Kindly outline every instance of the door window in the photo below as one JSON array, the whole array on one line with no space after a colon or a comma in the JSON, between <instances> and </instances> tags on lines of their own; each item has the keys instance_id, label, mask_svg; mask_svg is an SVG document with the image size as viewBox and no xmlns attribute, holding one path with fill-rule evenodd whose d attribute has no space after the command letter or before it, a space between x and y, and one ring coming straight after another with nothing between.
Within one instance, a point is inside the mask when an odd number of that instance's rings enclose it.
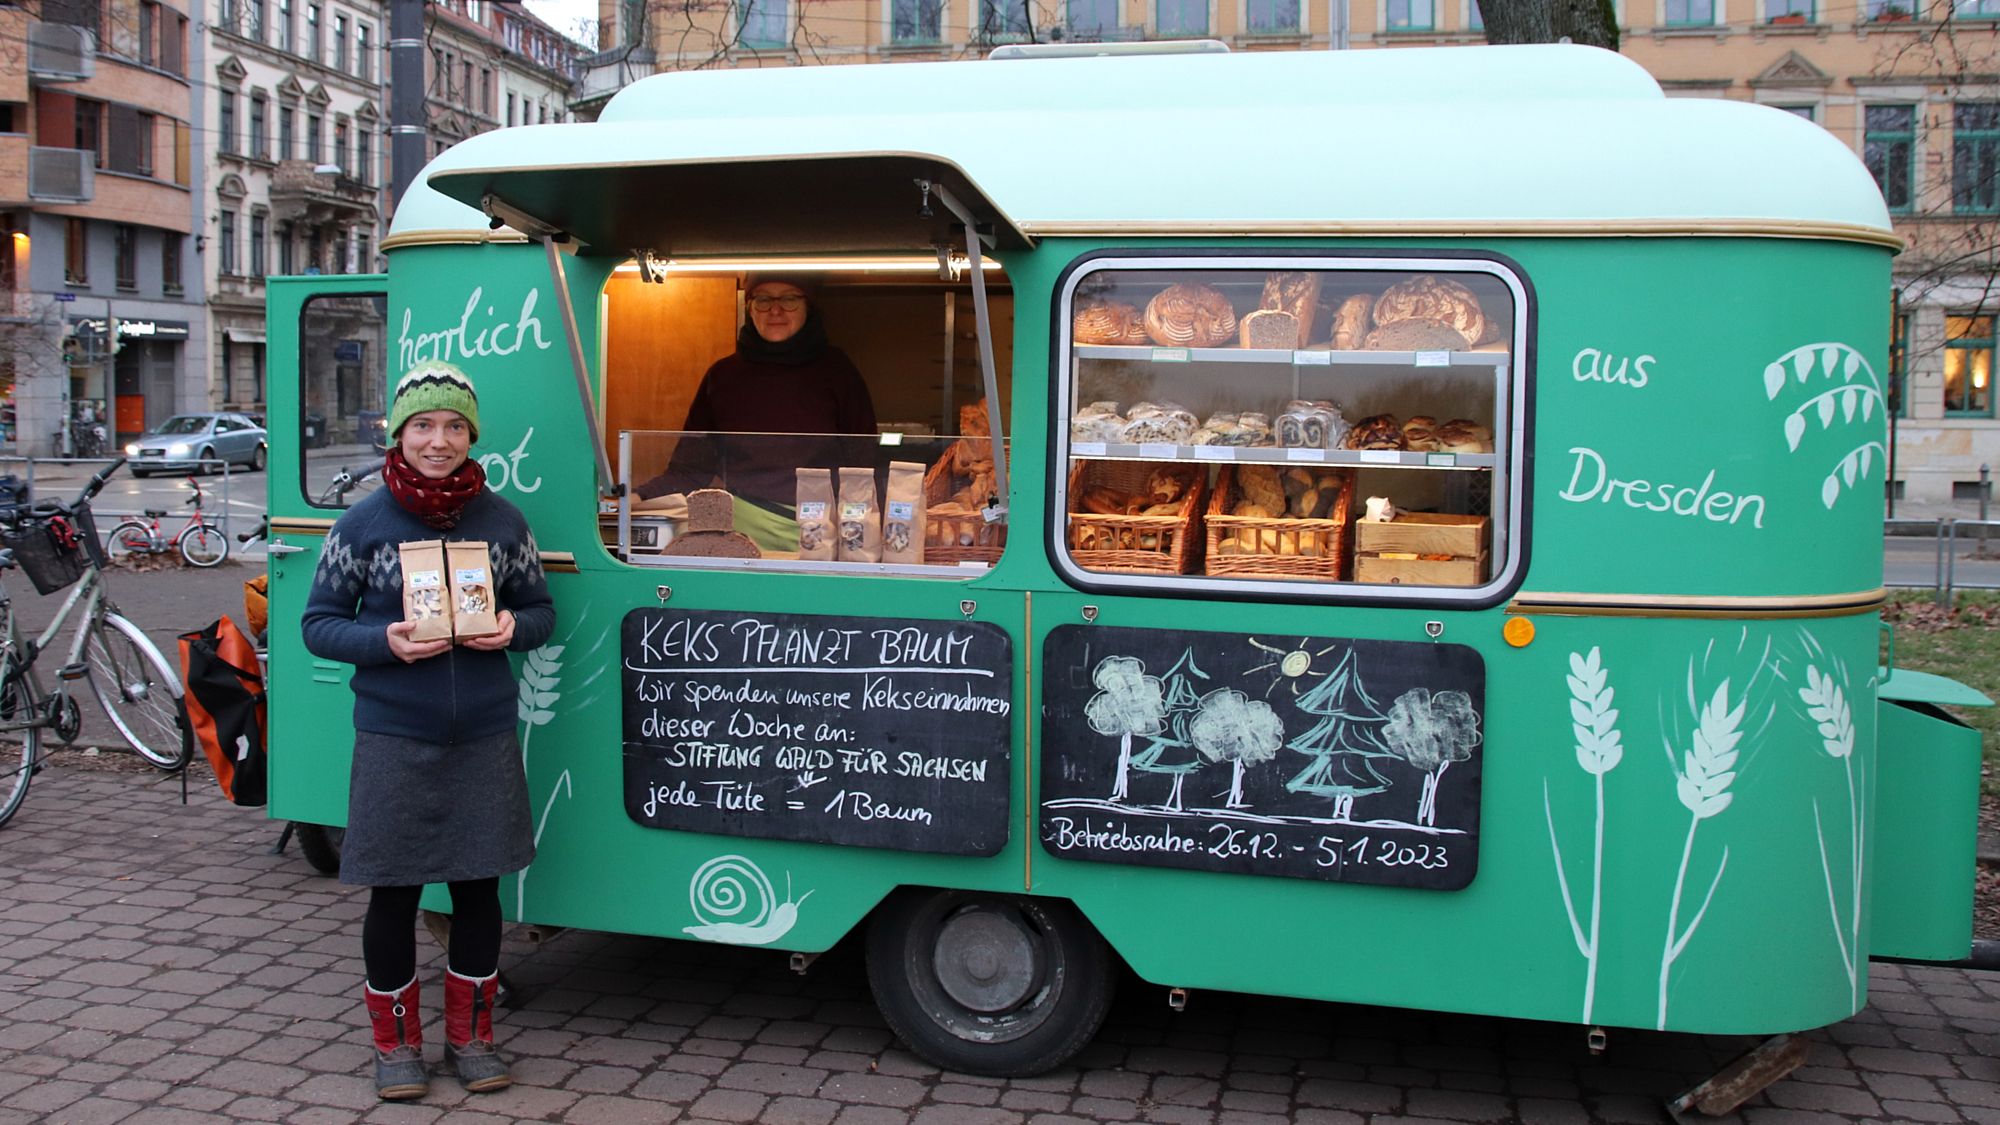
<instances>
[{"instance_id":1,"label":"door window","mask_svg":"<svg viewBox=\"0 0 2000 1125\"><path fill-rule=\"evenodd\" d=\"M298 403L299 407L300 488L304 499L315 507L346 508L379 486L384 453L382 443L389 382L385 368L387 317L385 294L320 296L307 301L301 312Z\"/></svg>"}]
</instances>

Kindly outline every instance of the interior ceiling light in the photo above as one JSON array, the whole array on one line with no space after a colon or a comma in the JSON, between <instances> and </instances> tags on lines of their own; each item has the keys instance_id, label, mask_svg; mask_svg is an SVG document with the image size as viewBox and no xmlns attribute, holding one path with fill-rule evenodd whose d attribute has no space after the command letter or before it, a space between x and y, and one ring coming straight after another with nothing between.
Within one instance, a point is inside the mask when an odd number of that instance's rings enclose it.
<instances>
[{"instance_id":1,"label":"interior ceiling light","mask_svg":"<svg viewBox=\"0 0 2000 1125\"><path fill-rule=\"evenodd\" d=\"M785 270L803 272L830 272L853 271L935 273L939 270L936 257L901 257L838 259L810 258L766 258L667 260L664 264L669 273L701 273ZM638 263L628 261L616 267L614 273L638 274ZM982 269L999 271L1001 265L992 258L982 256Z\"/></svg>"}]
</instances>

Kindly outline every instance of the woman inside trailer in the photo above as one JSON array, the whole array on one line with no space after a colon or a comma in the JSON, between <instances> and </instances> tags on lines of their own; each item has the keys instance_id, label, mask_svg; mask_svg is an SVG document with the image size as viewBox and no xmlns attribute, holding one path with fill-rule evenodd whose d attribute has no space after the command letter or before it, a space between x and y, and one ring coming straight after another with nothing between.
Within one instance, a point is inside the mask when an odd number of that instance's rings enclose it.
<instances>
[{"instance_id":1,"label":"woman inside trailer","mask_svg":"<svg viewBox=\"0 0 2000 1125\"><path fill-rule=\"evenodd\" d=\"M754 274L746 282L746 321L738 333L736 351L711 365L699 385L682 428L690 435L678 443L666 470L635 490L642 501L717 485L737 497L736 526L766 550L796 549L799 534L792 518L798 468L873 464L874 453L866 436L876 433L876 416L870 393L859 371L842 350L830 344L815 304L813 281L805 275Z\"/></svg>"}]
</instances>

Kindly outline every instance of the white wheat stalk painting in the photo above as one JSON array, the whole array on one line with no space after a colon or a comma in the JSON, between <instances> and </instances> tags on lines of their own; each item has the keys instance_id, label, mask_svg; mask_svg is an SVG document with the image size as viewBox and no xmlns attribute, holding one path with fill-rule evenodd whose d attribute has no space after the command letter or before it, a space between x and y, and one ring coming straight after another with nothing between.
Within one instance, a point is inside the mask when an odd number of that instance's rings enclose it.
<instances>
[{"instance_id":1,"label":"white wheat stalk painting","mask_svg":"<svg viewBox=\"0 0 2000 1125\"><path fill-rule=\"evenodd\" d=\"M535 729L549 723L555 716L554 708L561 699L562 655L577 632L574 628L561 644L546 644L528 653L521 664L517 698L517 717L523 728L520 737L524 774L527 767L529 746ZM573 796L573 784L569 771L565 768L554 783L536 825L533 839L538 846L551 814L559 791L566 797ZM516 919L525 917L525 885L529 869L525 868L518 873ZM586 677L571 694L590 688L604 672L599 668ZM609 632L600 632L590 651L594 654L604 643ZM594 694L583 700L578 706L588 706ZM588 606L582 620L589 620Z\"/></svg>"},{"instance_id":2,"label":"white wheat stalk painting","mask_svg":"<svg viewBox=\"0 0 2000 1125\"><path fill-rule=\"evenodd\" d=\"M1605 805L1604 776L1620 763L1623 751L1612 689L1608 684L1608 671L1601 663L1600 650L1594 646L1587 655L1570 653L1570 672L1566 679L1572 696L1570 704L1577 762L1593 779L1595 790L1595 815L1589 928L1587 937L1579 921L1568 883L1550 803L1547 779L1544 783L1544 801L1559 887L1577 949L1587 962L1581 1020L1588 1025L1592 1020L1599 957Z\"/></svg>"},{"instance_id":3,"label":"white wheat stalk painting","mask_svg":"<svg viewBox=\"0 0 2000 1125\"><path fill-rule=\"evenodd\" d=\"M1699 927L1725 872L1729 853L1726 845L1705 896L1684 930L1680 929L1679 914L1696 835L1701 824L1727 810L1734 797L1728 790L1736 778L1737 748L1742 736L1742 724L1748 704L1747 695L1730 708L1729 680L1725 678L1709 698L1696 701L1693 662L1689 667L1689 701L1697 719L1690 744L1676 766L1677 796L1691 815L1670 906L1658 986L1658 1029L1666 1029L1670 970Z\"/></svg>"},{"instance_id":4,"label":"white wheat stalk painting","mask_svg":"<svg viewBox=\"0 0 2000 1125\"><path fill-rule=\"evenodd\" d=\"M1807 686L1797 691L1810 720L1816 724L1823 751L1845 766L1850 832L1847 887L1849 919L1844 923L1831 867L1818 798L1813 801L1815 824L1833 931L1852 995L1858 1004L1864 985L1861 969L1860 931L1864 848L1863 794L1856 788L1853 759L1856 738L1851 708L1843 684L1846 672L1837 664L1824 675L1816 665L1807 666Z\"/></svg>"},{"instance_id":5,"label":"white wheat stalk painting","mask_svg":"<svg viewBox=\"0 0 2000 1125\"><path fill-rule=\"evenodd\" d=\"M1836 413L1843 424L1871 421L1877 408L1887 408L1880 380L1861 353L1848 345L1826 341L1795 348L1767 366L1763 376L1767 399L1775 401L1792 378L1803 386L1817 376L1835 384L1806 398L1786 416L1783 429L1789 450L1796 452L1809 426L1808 415L1815 417L1822 432L1834 429ZM1844 454L1822 481L1821 502L1831 510L1845 485L1850 491L1858 479L1865 479L1877 458L1887 465L1887 448L1882 440L1864 440Z\"/></svg>"}]
</instances>

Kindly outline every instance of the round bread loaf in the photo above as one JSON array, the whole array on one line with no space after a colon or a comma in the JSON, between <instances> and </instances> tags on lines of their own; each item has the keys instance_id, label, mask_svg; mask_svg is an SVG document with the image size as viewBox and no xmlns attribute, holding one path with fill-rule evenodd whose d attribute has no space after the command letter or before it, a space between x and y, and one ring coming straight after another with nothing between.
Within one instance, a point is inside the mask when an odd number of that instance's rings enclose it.
<instances>
[{"instance_id":1,"label":"round bread loaf","mask_svg":"<svg viewBox=\"0 0 2000 1125\"><path fill-rule=\"evenodd\" d=\"M1377 327L1412 319L1439 320L1457 331L1464 339L1463 348L1475 345L1485 337L1487 328L1483 311L1473 292L1460 283L1430 275L1417 275L1388 288L1375 303L1373 317Z\"/></svg>"},{"instance_id":2,"label":"round bread loaf","mask_svg":"<svg viewBox=\"0 0 2000 1125\"><path fill-rule=\"evenodd\" d=\"M1234 343L1238 333L1237 318L1229 301L1222 293L1208 286L1194 283L1180 283L1167 288L1149 302L1144 315L1145 330L1155 343L1169 347L1218 347Z\"/></svg>"},{"instance_id":3,"label":"round bread loaf","mask_svg":"<svg viewBox=\"0 0 2000 1125\"><path fill-rule=\"evenodd\" d=\"M1143 320L1138 310L1132 305L1120 302L1108 302L1083 306L1077 311L1073 319L1072 334L1074 343L1088 345L1122 345L1147 342Z\"/></svg>"},{"instance_id":4,"label":"round bread loaf","mask_svg":"<svg viewBox=\"0 0 2000 1125\"><path fill-rule=\"evenodd\" d=\"M1386 351L1449 351L1466 350L1469 346L1465 337L1456 328L1441 320L1415 318L1395 321L1381 326L1370 332L1363 342L1363 350Z\"/></svg>"}]
</instances>

